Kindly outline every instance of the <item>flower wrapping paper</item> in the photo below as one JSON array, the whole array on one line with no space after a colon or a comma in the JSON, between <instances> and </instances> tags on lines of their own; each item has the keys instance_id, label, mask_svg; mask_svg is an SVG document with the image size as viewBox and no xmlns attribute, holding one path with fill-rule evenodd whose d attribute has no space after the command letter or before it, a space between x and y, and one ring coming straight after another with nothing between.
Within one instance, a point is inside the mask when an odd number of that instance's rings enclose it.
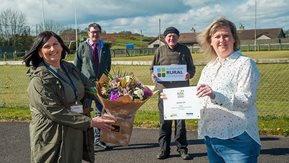
<instances>
[{"instance_id":1,"label":"flower wrapping paper","mask_svg":"<svg viewBox=\"0 0 289 163\"><path fill-rule=\"evenodd\" d=\"M150 98L144 99L146 100L135 99L133 100L129 95L125 95L120 97L115 100L110 100L103 97L101 93L101 89L104 84L104 83L108 81L108 79L104 74L99 81L97 83L97 94L100 101L103 105L103 107L105 111L106 112L101 115L105 119L111 119L113 116L116 120L117 121L113 124L114 130L109 132L105 131L101 131L100 133L100 137L101 141L112 144L124 146L127 146L129 143L133 128L133 124L136 111ZM148 89L152 91L150 88L146 87L146 89Z\"/></svg>"}]
</instances>

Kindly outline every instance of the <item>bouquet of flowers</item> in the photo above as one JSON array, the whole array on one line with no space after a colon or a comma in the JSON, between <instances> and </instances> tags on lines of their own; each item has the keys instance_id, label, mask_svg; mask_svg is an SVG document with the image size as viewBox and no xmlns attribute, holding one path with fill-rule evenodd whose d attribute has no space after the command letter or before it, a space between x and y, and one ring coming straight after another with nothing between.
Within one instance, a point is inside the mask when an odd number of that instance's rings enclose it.
<instances>
[{"instance_id":1,"label":"bouquet of flowers","mask_svg":"<svg viewBox=\"0 0 289 163\"><path fill-rule=\"evenodd\" d=\"M112 116L116 119L116 123L114 125L115 131L109 132L101 131L101 140L108 143L126 146L129 142L132 131L135 112L150 98L153 94L152 90L144 85L132 74L122 74L118 72L116 75L103 75L97 83L97 94L99 99L103 105L105 112L102 116L108 119Z\"/></svg>"},{"instance_id":2,"label":"bouquet of flowers","mask_svg":"<svg viewBox=\"0 0 289 163\"><path fill-rule=\"evenodd\" d=\"M152 92L149 88L144 86L141 82L136 79L133 74L129 75L123 75L123 76L118 74L113 76L110 73L106 79L104 75L103 81L104 79L105 81L102 86L101 89L100 95L105 98L110 100L111 101L116 100L121 97L123 96L127 96L127 95L133 100L138 99L143 101L150 97L153 93Z\"/></svg>"}]
</instances>

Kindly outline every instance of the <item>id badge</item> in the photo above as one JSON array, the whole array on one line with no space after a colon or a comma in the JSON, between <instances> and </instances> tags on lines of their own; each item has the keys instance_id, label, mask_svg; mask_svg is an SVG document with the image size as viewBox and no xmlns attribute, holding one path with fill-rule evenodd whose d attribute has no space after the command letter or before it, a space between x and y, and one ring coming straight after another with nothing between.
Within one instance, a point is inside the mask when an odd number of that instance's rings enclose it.
<instances>
[{"instance_id":1,"label":"id badge","mask_svg":"<svg viewBox=\"0 0 289 163\"><path fill-rule=\"evenodd\" d=\"M83 105L80 105L77 104L73 105L70 107L72 112L81 113L83 113Z\"/></svg>"}]
</instances>

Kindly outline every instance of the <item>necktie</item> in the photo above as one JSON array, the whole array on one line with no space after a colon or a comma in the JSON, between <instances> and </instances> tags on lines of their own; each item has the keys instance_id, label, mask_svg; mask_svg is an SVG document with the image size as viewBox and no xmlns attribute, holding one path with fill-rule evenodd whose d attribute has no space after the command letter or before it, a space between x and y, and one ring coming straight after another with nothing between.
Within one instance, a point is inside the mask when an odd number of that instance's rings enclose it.
<instances>
[{"instance_id":1,"label":"necktie","mask_svg":"<svg viewBox=\"0 0 289 163\"><path fill-rule=\"evenodd\" d=\"M96 67L98 68L99 63L99 59L98 54L97 44L93 44L93 58L95 62Z\"/></svg>"}]
</instances>

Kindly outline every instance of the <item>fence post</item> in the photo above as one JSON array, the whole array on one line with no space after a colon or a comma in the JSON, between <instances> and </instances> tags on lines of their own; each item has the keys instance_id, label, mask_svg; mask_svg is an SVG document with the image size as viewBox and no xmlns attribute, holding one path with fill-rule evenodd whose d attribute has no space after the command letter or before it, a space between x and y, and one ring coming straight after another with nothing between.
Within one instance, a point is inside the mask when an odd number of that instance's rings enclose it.
<instances>
[{"instance_id":1,"label":"fence post","mask_svg":"<svg viewBox=\"0 0 289 163\"><path fill-rule=\"evenodd\" d=\"M13 53L13 58L16 62L17 58L17 54L16 49Z\"/></svg>"},{"instance_id":2,"label":"fence post","mask_svg":"<svg viewBox=\"0 0 289 163\"><path fill-rule=\"evenodd\" d=\"M6 61L7 59L7 52L4 52L3 56L3 60Z\"/></svg>"},{"instance_id":3,"label":"fence post","mask_svg":"<svg viewBox=\"0 0 289 163\"><path fill-rule=\"evenodd\" d=\"M130 56L130 54L128 50L129 49L125 49L125 52L126 56Z\"/></svg>"},{"instance_id":4,"label":"fence post","mask_svg":"<svg viewBox=\"0 0 289 163\"><path fill-rule=\"evenodd\" d=\"M115 50L113 48L111 51L113 55L114 58L115 56Z\"/></svg>"}]
</instances>

